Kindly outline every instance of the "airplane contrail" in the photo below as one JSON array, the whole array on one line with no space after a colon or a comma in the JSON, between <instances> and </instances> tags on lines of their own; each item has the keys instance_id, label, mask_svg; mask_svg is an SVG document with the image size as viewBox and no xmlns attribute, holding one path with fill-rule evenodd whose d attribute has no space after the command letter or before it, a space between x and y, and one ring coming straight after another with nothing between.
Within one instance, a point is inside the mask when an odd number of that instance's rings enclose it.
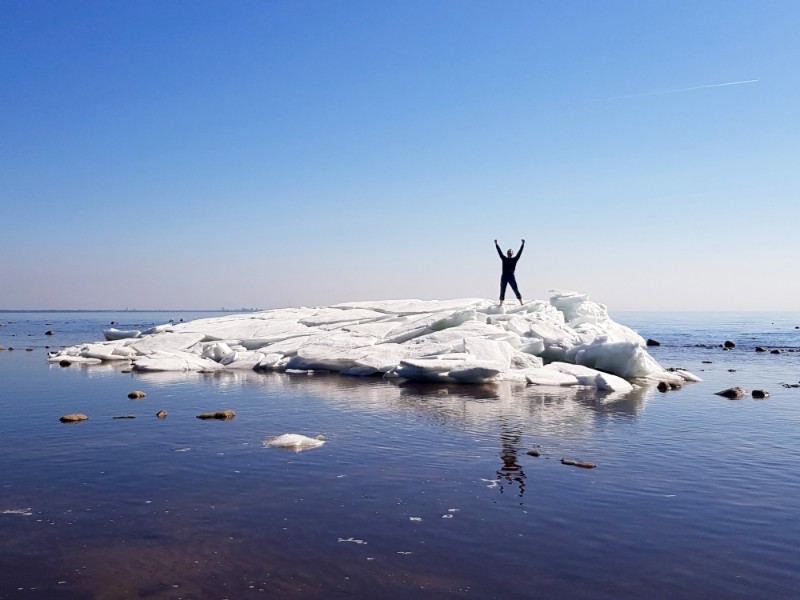
<instances>
[{"instance_id":1,"label":"airplane contrail","mask_svg":"<svg viewBox=\"0 0 800 600\"><path fill-rule=\"evenodd\" d=\"M760 81L757 79L752 79L748 80L744 80L705 85L660 91L639 93L612 97L595 100L594 102L606 100L612 100L651 96L669 94L705 89L755 83Z\"/></svg>"}]
</instances>

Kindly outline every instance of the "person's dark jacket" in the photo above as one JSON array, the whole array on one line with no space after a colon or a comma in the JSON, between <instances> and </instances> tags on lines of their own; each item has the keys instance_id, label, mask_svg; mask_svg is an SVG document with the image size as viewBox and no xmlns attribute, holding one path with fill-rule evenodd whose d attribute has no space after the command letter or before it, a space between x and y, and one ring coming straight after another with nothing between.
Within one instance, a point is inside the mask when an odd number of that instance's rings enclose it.
<instances>
[{"instance_id":1,"label":"person's dark jacket","mask_svg":"<svg viewBox=\"0 0 800 600\"><path fill-rule=\"evenodd\" d=\"M509 257L503 253L498 244L496 244L496 249L502 261L502 274L505 276L514 275L516 265L524 249L524 241L519 250L515 256Z\"/></svg>"}]
</instances>

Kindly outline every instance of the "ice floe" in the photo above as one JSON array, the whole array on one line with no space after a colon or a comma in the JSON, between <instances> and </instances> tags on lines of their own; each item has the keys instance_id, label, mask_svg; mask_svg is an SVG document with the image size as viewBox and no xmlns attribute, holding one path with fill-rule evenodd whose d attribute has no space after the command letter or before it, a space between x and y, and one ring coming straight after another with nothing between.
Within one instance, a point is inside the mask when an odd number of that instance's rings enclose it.
<instances>
[{"instance_id":1,"label":"ice floe","mask_svg":"<svg viewBox=\"0 0 800 600\"><path fill-rule=\"evenodd\" d=\"M557 292L548 301L534 300L524 305L499 306L493 301L476 298L448 300L398 300L344 303L325 307L280 309L158 325L137 335L75 346L50 354L49 361L91 364L128 360L135 371L225 371L229 370L332 371L351 376L380 375L411 380L478 384L503 380L541 386L578 386L613 392L627 392L640 380L676 382L700 380L690 372L665 370L647 351L645 340L633 330L611 319L605 306L575 292Z\"/></svg>"}]
</instances>

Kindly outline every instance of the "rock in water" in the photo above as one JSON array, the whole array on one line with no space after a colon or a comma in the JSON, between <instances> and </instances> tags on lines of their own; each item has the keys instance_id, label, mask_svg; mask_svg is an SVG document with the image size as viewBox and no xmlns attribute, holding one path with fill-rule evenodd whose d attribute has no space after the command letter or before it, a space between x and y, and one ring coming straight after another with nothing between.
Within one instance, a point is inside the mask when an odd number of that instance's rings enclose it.
<instances>
[{"instance_id":1,"label":"rock in water","mask_svg":"<svg viewBox=\"0 0 800 600\"><path fill-rule=\"evenodd\" d=\"M222 411L210 412L202 413L196 417L199 419L206 420L212 419L221 420L232 420L237 414L232 410L224 410Z\"/></svg>"},{"instance_id":2,"label":"rock in water","mask_svg":"<svg viewBox=\"0 0 800 600\"><path fill-rule=\"evenodd\" d=\"M746 395L747 391L740 387L736 386L728 389L717 392L715 394L731 399L737 399L742 397Z\"/></svg>"},{"instance_id":3,"label":"rock in water","mask_svg":"<svg viewBox=\"0 0 800 600\"><path fill-rule=\"evenodd\" d=\"M765 390L753 390L751 394L753 398L758 399L763 399L768 397L769 396L769 392Z\"/></svg>"},{"instance_id":4,"label":"rock in water","mask_svg":"<svg viewBox=\"0 0 800 600\"><path fill-rule=\"evenodd\" d=\"M137 417L133 415L121 415L119 416L113 416L112 419L134 419Z\"/></svg>"},{"instance_id":5,"label":"rock in water","mask_svg":"<svg viewBox=\"0 0 800 600\"><path fill-rule=\"evenodd\" d=\"M155 416L160 419L165 419L168 415L167 411L162 409L163 410L158 411Z\"/></svg>"},{"instance_id":6,"label":"rock in water","mask_svg":"<svg viewBox=\"0 0 800 600\"><path fill-rule=\"evenodd\" d=\"M666 382L662 381L661 383L660 381L657 387L658 391L664 393L670 390L670 385Z\"/></svg>"},{"instance_id":7,"label":"rock in water","mask_svg":"<svg viewBox=\"0 0 800 600\"><path fill-rule=\"evenodd\" d=\"M267 440L262 444L266 447L276 447L297 452L320 447L325 443L324 437L320 435L313 438L299 434L287 433Z\"/></svg>"},{"instance_id":8,"label":"rock in water","mask_svg":"<svg viewBox=\"0 0 800 600\"><path fill-rule=\"evenodd\" d=\"M128 398L133 399L140 399L146 397L146 393L142 391L138 390L134 391L133 391L128 394Z\"/></svg>"},{"instance_id":9,"label":"rock in water","mask_svg":"<svg viewBox=\"0 0 800 600\"><path fill-rule=\"evenodd\" d=\"M649 346L660 346L660 342L650 338L649 337L646 341L646 345Z\"/></svg>"},{"instance_id":10,"label":"rock in water","mask_svg":"<svg viewBox=\"0 0 800 600\"><path fill-rule=\"evenodd\" d=\"M732 349L736 346L734 342L728 340L724 342L723 347L728 349Z\"/></svg>"},{"instance_id":11,"label":"rock in water","mask_svg":"<svg viewBox=\"0 0 800 600\"><path fill-rule=\"evenodd\" d=\"M49 330L45 332L46 337L47 336L51 336L55 334L54 333L52 330Z\"/></svg>"},{"instance_id":12,"label":"rock in water","mask_svg":"<svg viewBox=\"0 0 800 600\"><path fill-rule=\"evenodd\" d=\"M586 461L578 461L567 459L562 458L561 463L565 465L575 466L588 469L596 468L596 464Z\"/></svg>"},{"instance_id":13,"label":"rock in water","mask_svg":"<svg viewBox=\"0 0 800 600\"><path fill-rule=\"evenodd\" d=\"M527 450L527 454L534 457L539 457L541 453L537 450L533 449L528 451Z\"/></svg>"},{"instance_id":14,"label":"rock in water","mask_svg":"<svg viewBox=\"0 0 800 600\"><path fill-rule=\"evenodd\" d=\"M759 346L755 348L755 352L766 352L765 348Z\"/></svg>"},{"instance_id":15,"label":"rock in water","mask_svg":"<svg viewBox=\"0 0 800 600\"><path fill-rule=\"evenodd\" d=\"M778 349L774 349L769 352L772 354L779 354L782 352Z\"/></svg>"},{"instance_id":16,"label":"rock in water","mask_svg":"<svg viewBox=\"0 0 800 600\"><path fill-rule=\"evenodd\" d=\"M88 416L84 414L76 413L71 413L73 414L68 414L61 417L60 420L63 423L74 423L83 421L88 420Z\"/></svg>"}]
</instances>

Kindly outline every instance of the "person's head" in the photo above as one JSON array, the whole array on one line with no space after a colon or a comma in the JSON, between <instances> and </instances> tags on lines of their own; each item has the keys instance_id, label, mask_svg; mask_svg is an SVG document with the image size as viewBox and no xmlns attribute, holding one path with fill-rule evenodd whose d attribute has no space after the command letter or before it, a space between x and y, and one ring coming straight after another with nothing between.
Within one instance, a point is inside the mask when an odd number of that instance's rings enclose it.
<instances>
[{"instance_id":1,"label":"person's head","mask_svg":"<svg viewBox=\"0 0 800 600\"><path fill-rule=\"evenodd\" d=\"M513 250L508 248L507 255L509 258L512 257L513 253Z\"/></svg>"}]
</instances>

